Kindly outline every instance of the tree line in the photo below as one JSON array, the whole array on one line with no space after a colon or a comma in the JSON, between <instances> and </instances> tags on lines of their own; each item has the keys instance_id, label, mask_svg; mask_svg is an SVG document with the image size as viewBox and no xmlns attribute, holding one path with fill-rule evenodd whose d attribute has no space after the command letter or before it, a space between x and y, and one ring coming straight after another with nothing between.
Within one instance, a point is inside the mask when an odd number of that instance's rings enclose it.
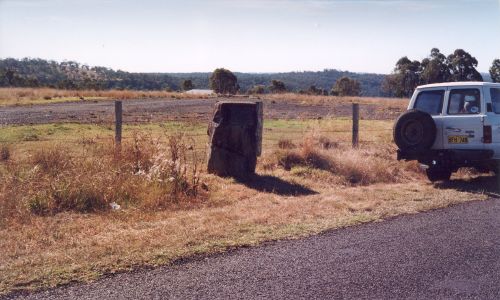
<instances>
[{"instance_id":1,"label":"tree line","mask_svg":"<svg viewBox=\"0 0 500 300\"><path fill-rule=\"evenodd\" d=\"M65 89L93 89L97 90L108 89L155 90L168 90L177 91L195 88L202 89L210 89L210 77L212 73L205 72L185 73L134 73L102 67L94 67L72 61L59 62L40 59L32 59L28 58L20 59L7 58L0 60L0 87L47 87ZM360 84L361 94L365 96L382 96L381 86L385 76L378 74L364 74L328 69L321 71L312 71L277 73L247 73L233 72L237 78L240 93L252 93L262 87L266 93L279 92L282 87L271 84L273 80L286 83L286 90L290 92L313 93L322 93L331 92L332 84L342 77L347 77L357 80ZM190 85L183 86L185 81ZM273 86L270 91L269 86Z\"/></svg>"},{"instance_id":2,"label":"tree line","mask_svg":"<svg viewBox=\"0 0 500 300\"><path fill-rule=\"evenodd\" d=\"M18 60L16 59L9 58L5 59L0 59L0 87L47 87L63 89L92 89L96 90L111 89L161 90L169 89L176 84L178 80L166 74L158 73L131 73L119 70L117 71L104 67L92 67L72 61L58 62L39 59L32 59L26 58Z\"/></svg>"},{"instance_id":3,"label":"tree line","mask_svg":"<svg viewBox=\"0 0 500 300\"><path fill-rule=\"evenodd\" d=\"M255 94L293 92L314 95L351 95L409 97L417 85L438 82L483 80L482 76L476 69L478 62L472 55L460 48L447 57L434 47L428 57L420 61L414 60L404 57L398 60L392 74L388 75L356 73L327 69L315 72L259 73L234 73L225 69L218 69L211 73L134 73L102 67L92 67L72 61L59 62L28 58L20 59L0 59L0 87L47 87L63 89L95 89L170 90L174 91L189 90L194 88L222 90L226 93L240 93ZM500 60L496 59L491 66L489 74L493 82L500 82ZM219 75L224 79L215 80ZM230 82L227 89L226 80Z\"/></svg>"},{"instance_id":4,"label":"tree line","mask_svg":"<svg viewBox=\"0 0 500 300\"><path fill-rule=\"evenodd\" d=\"M300 90L298 94L321 95L352 96L357 96L361 95L361 85L357 80L344 76L337 80L330 91L312 85L306 90ZM219 94L234 94L240 91L240 88L237 77L233 72L224 68L219 68L214 71L210 77L210 88ZM260 85L256 85L249 89L248 89L246 93L251 94L280 93L284 93L289 91L283 81L274 79L271 82L270 86ZM191 80L185 80L183 86L193 87Z\"/></svg>"},{"instance_id":5,"label":"tree line","mask_svg":"<svg viewBox=\"0 0 500 300\"><path fill-rule=\"evenodd\" d=\"M476 69L478 62L476 58L466 51L462 49L457 49L451 54L447 56L442 53L437 48L433 48L429 56L421 61L415 60L411 60L405 56L398 60L392 74L388 75L385 79L383 85L383 89L389 96L404 97L409 97L418 85L447 82L468 81L483 81L483 77ZM500 82L500 59L495 59L489 71L492 82Z\"/></svg>"}]
</instances>

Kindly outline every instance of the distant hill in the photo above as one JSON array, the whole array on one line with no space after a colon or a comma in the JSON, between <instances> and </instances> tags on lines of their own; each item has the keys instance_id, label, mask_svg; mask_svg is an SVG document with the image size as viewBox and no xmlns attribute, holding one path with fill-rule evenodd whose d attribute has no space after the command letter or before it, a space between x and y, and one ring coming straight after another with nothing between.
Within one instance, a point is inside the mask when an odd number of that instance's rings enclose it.
<instances>
[{"instance_id":1,"label":"distant hill","mask_svg":"<svg viewBox=\"0 0 500 300\"><path fill-rule=\"evenodd\" d=\"M131 73L119 70L117 71L104 67L92 67L72 61L58 62L39 59L29 59L27 58L20 60L9 58L5 59L0 59L0 86L7 86L50 87L68 89L125 89L148 90L160 90L170 88L176 89L179 83L178 79L165 74L149 73Z\"/></svg>"},{"instance_id":2,"label":"distant hill","mask_svg":"<svg viewBox=\"0 0 500 300\"><path fill-rule=\"evenodd\" d=\"M34 87L39 86L72 89L120 89L159 90L166 89L179 90L183 80L191 79L197 89L209 89L209 73L133 73L120 70L116 71L105 67L92 67L72 61L61 62L49 61L41 59L0 59L0 86L29 86ZM241 91L245 92L255 85L269 86L273 78L284 82L288 90L293 91L307 90L311 85L330 91L336 80L345 75L360 81L363 95L370 96L382 96L381 85L386 75L374 74L355 73L330 69L325 69L324 71L314 72L309 71L280 73L242 73L236 72Z\"/></svg>"},{"instance_id":3,"label":"distant hill","mask_svg":"<svg viewBox=\"0 0 500 300\"><path fill-rule=\"evenodd\" d=\"M191 79L196 89L208 89L210 73L206 72L182 73L134 73L102 67L92 67L72 61L58 62L39 59L8 59L0 59L0 86L41 87L50 87L68 89L124 89L147 90L180 90L184 80ZM313 84L316 88L330 91L336 80L343 76L347 76L359 80L363 96L386 96L380 87L386 76L382 74L356 73L331 69L326 69L322 71L312 71L277 73L244 73L236 72L241 92L245 92L256 85L269 86L273 79L282 80L289 91L297 92L301 90L308 90ZM488 73L481 73L485 81L492 81Z\"/></svg>"},{"instance_id":4,"label":"distant hill","mask_svg":"<svg viewBox=\"0 0 500 300\"><path fill-rule=\"evenodd\" d=\"M330 91L336 80L343 76L347 76L355 79L360 82L363 96L382 96L381 86L385 76L380 74L356 73L331 69L326 69L323 71L309 71L297 72L275 73L245 73L235 72L240 86L241 90L246 91L256 85L260 85L269 86L272 79L280 80L284 82L288 90L296 92L303 90L308 90L311 85L315 85L316 87ZM191 79L197 88L208 88L208 79L211 73L167 73L167 75L177 78L181 81L184 79Z\"/></svg>"}]
</instances>

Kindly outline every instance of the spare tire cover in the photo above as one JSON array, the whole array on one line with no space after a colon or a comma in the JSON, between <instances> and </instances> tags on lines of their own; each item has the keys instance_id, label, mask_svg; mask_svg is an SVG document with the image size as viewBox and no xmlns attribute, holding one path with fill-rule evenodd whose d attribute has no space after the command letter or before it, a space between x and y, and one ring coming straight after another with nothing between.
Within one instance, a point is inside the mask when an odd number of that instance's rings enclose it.
<instances>
[{"instance_id":1,"label":"spare tire cover","mask_svg":"<svg viewBox=\"0 0 500 300\"><path fill-rule=\"evenodd\" d=\"M416 109L411 109L400 115L395 124L393 130L393 135L394 141L400 150L408 152L422 152L431 148L436 138L436 125L430 114Z\"/></svg>"}]
</instances>

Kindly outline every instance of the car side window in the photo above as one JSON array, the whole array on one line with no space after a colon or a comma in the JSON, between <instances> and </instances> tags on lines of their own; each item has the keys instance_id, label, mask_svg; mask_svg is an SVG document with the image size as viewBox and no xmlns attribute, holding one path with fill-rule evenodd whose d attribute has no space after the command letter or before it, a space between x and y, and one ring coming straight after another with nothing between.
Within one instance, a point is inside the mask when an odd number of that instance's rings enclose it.
<instances>
[{"instance_id":1,"label":"car side window","mask_svg":"<svg viewBox=\"0 0 500 300\"><path fill-rule=\"evenodd\" d=\"M492 104L493 108L493 112L500 114L500 88L491 88L490 91Z\"/></svg>"},{"instance_id":2,"label":"car side window","mask_svg":"<svg viewBox=\"0 0 500 300\"><path fill-rule=\"evenodd\" d=\"M445 90L433 90L431 91L423 91L419 93L415 102L414 108L428 113L431 115L437 115L441 114L442 110L443 101Z\"/></svg>"},{"instance_id":3,"label":"car side window","mask_svg":"<svg viewBox=\"0 0 500 300\"><path fill-rule=\"evenodd\" d=\"M480 113L480 93L479 89L454 89L450 91L448 107L448 114L452 115L471 114L476 114Z\"/></svg>"}]
</instances>

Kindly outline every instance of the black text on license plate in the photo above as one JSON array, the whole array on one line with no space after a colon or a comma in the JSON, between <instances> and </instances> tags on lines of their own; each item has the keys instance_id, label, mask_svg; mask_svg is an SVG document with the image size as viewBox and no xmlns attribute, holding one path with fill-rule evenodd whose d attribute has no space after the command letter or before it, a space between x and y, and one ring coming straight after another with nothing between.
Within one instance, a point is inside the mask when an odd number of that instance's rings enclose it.
<instances>
[{"instance_id":1,"label":"black text on license plate","mask_svg":"<svg viewBox=\"0 0 500 300\"><path fill-rule=\"evenodd\" d=\"M451 144L467 144L468 142L468 136L448 136L448 143Z\"/></svg>"}]
</instances>

